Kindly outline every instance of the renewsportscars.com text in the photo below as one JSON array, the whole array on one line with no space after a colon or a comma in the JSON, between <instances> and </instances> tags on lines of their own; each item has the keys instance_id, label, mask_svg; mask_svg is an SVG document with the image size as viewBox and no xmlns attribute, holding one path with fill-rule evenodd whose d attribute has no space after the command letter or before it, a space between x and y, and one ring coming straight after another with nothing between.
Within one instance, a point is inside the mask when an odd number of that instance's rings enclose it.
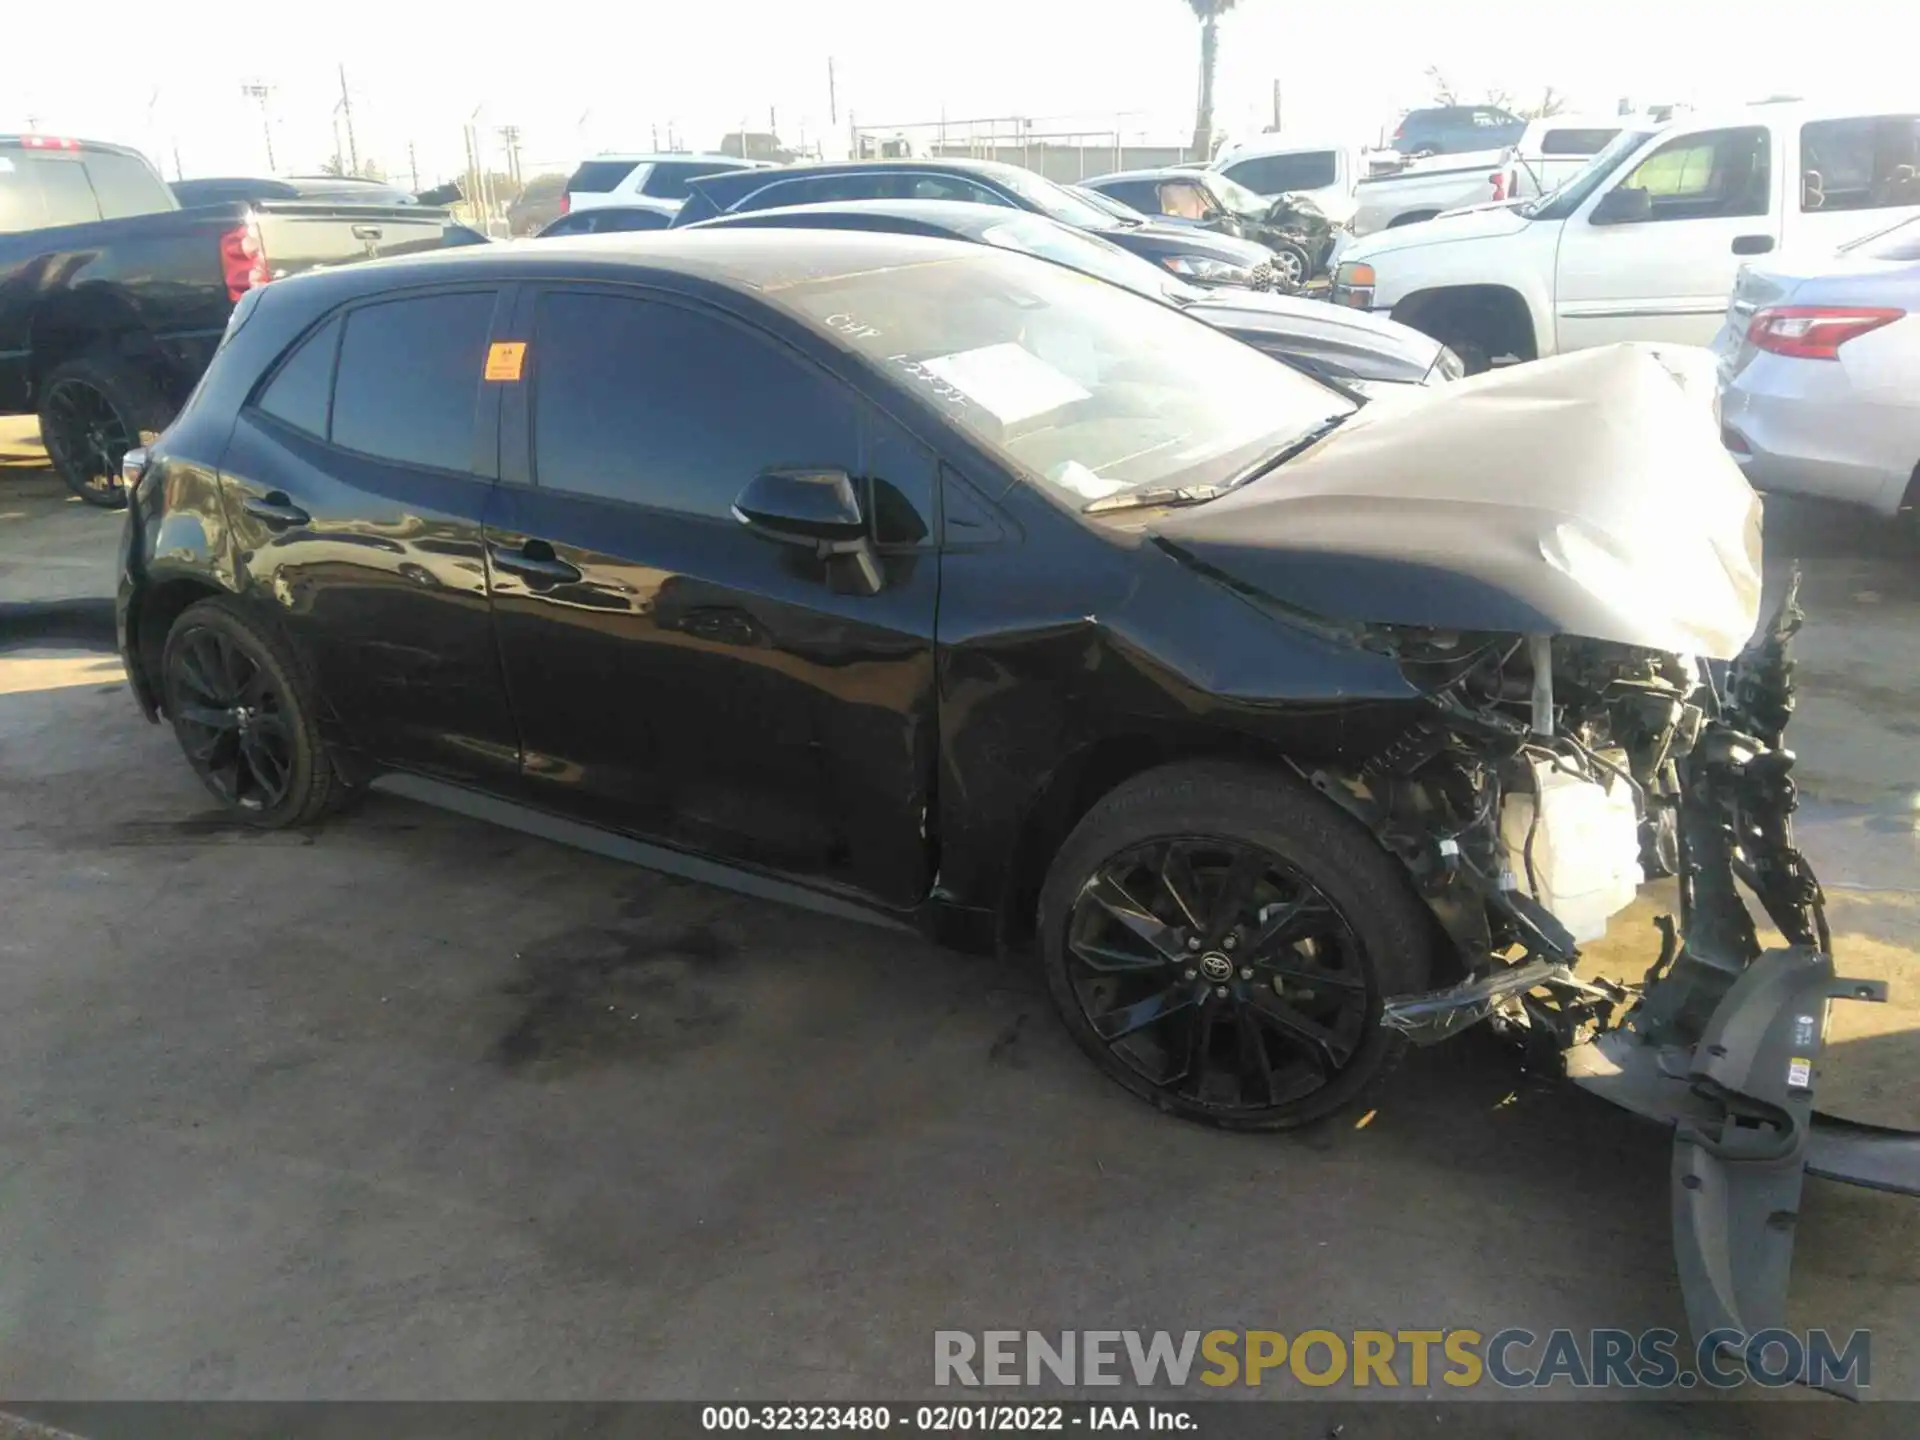
<instances>
[{"instance_id":1,"label":"renewsportscars.com text","mask_svg":"<svg viewBox=\"0 0 1920 1440\"><path fill-rule=\"evenodd\" d=\"M1854 1331L1838 1342L1825 1331L1711 1332L1689 1347L1674 1330L1557 1329L1541 1334L1516 1326L1487 1335L1473 1329L1248 1331L935 1331L934 1378L936 1386L981 1387L1133 1385L1140 1388L1239 1387L1469 1388L1489 1384L1503 1388L1643 1389L1844 1384L1864 1389L1870 1384L1871 1332Z\"/></svg>"}]
</instances>

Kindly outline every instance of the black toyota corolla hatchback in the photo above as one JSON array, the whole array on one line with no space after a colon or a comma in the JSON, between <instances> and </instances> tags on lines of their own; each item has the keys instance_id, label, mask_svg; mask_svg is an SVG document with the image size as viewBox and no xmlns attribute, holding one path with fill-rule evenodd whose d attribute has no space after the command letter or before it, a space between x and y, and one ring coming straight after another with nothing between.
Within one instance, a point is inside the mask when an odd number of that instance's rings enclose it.
<instances>
[{"instance_id":1,"label":"black toyota corolla hatchback","mask_svg":"<svg viewBox=\"0 0 1920 1440\"><path fill-rule=\"evenodd\" d=\"M134 467L120 587L121 648L140 704L171 723L191 765L221 802L260 826L305 825L371 782L746 888L904 919L947 942L1035 948L1071 1033L1124 1086L1180 1115L1254 1129L1299 1124L1355 1099L1399 1051L1425 989L1559 955L1670 849L1677 760L1700 730L1695 656L1732 655L1755 620L1758 506L1707 425L1656 362L1633 350L1593 351L1359 408L1347 397L1175 310L1055 265L978 245L870 232L739 230L608 236L348 267L250 290L191 403Z\"/></svg>"}]
</instances>

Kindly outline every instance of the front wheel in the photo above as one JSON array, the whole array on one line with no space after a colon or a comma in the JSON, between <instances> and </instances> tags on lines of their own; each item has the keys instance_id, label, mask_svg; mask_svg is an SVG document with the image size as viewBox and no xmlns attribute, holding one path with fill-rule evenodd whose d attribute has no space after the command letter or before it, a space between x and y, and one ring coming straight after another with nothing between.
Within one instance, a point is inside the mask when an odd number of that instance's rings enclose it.
<instances>
[{"instance_id":1,"label":"front wheel","mask_svg":"<svg viewBox=\"0 0 1920 1440\"><path fill-rule=\"evenodd\" d=\"M1276 288L1286 293L1297 293L1304 287L1310 277L1312 267L1307 251L1291 242L1278 242L1271 246L1274 257L1273 264L1277 280Z\"/></svg>"},{"instance_id":2,"label":"front wheel","mask_svg":"<svg viewBox=\"0 0 1920 1440\"><path fill-rule=\"evenodd\" d=\"M1197 763L1155 770L1124 784L1093 808L1068 837L1049 872L1040 905L1042 957L1051 994L1070 1032L1106 1074L1137 1095L1180 1117L1238 1130L1278 1130L1311 1123L1359 1100L1385 1075L1404 1050L1402 1038L1379 1023L1385 996L1427 989L1433 961L1430 923L1402 867L1350 818L1288 776L1249 767Z\"/></svg>"}]
</instances>

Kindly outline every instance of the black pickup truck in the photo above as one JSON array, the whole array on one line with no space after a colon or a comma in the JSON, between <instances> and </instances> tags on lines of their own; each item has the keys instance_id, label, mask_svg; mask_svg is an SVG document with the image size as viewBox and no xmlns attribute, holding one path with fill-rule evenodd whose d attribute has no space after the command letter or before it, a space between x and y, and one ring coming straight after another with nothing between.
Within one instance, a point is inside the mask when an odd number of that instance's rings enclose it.
<instances>
[{"instance_id":1,"label":"black pickup truck","mask_svg":"<svg viewBox=\"0 0 1920 1440\"><path fill-rule=\"evenodd\" d=\"M87 502L114 508L124 503L119 462L144 433L162 430L184 402L220 342L233 307L248 289L300 271L443 246L452 223L444 210L418 205L299 199L231 200L182 208L152 165L133 149L90 141L34 135L0 135L0 415L37 413L49 458L70 488Z\"/></svg>"}]
</instances>

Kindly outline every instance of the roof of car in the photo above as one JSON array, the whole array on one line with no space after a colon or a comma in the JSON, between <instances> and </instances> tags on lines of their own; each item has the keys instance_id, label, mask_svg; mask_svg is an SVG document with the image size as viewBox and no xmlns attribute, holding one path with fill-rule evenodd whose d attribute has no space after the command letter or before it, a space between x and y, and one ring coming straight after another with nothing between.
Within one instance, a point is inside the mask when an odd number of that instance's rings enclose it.
<instances>
[{"instance_id":1,"label":"roof of car","mask_svg":"<svg viewBox=\"0 0 1920 1440\"><path fill-rule=\"evenodd\" d=\"M263 294L324 294L326 305L365 295L466 281L549 280L617 280L673 274L742 291L769 293L803 281L982 255L982 247L950 239L872 231L740 228L709 229L699 228L593 234L441 250L310 272L278 281Z\"/></svg>"},{"instance_id":2,"label":"roof of car","mask_svg":"<svg viewBox=\"0 0 1920 1440\"><path fill-rule=\"evenodd\" d=\"M717 162L747 168L765 166L771 162L756 160L744 160L740 157L714 153L698 152L603 152L585 158L589 161L604 161L634 163L689 162L712 163Z\"/></svg>"},{"instance_id":3,"label":"roof of car","mask_svg":"<svg viewBox=\"0 0 1920 1440\"><path fill-rule=\"evenodd\" d=\"M1034 179L1042 178L1037 172L1004 162L966 157L929 157L925 158L887 158L835 161L804 162L768 167L779 175L806 175L895 170L906 171L954 171L990 177L1017 174Z\"/></svg>"},{"instance_id":4,"label":"roof of car","mask_svg":"<svg viewBox=\"0 0 1920 1440\"><path fill-rule=\"evenodd\" d=\"M747 228L756 224L765 225L769 217L788 217L796 221L811 217L870 215L919 223L956 234L977 235L993 225L1024 221L1054 224L1045 217L999 205L950 200L882 198L819 202L720 215L686 228L690 230Z\"/></svg>"},{"instance_id":5,"label":"roof of car","mask_svg":"<svg viewBox=\"0 0 1920 1440\"><path fill-rule=\"evenodd\" d=\"M1209 172L1195 167L1177 166L1163 166L1111 173L1090 178L1079 183L1096 189L1109 182L1120 181L1131 182L1149 180L1192 178Z\"/></svg>"}]
</instances>

